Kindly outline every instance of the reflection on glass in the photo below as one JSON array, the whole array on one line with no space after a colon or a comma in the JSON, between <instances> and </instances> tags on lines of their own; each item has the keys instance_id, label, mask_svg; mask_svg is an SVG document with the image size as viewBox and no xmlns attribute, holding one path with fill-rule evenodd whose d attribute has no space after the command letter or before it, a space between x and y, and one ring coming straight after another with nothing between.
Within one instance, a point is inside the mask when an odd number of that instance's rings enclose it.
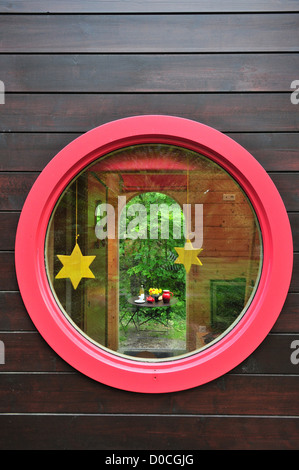
<instances>
[{"instance_id":1,"label":"reflection on glass","mask_svg":"<svg viewBox=\"0 0 299 470\"><path fill-rule=\"evenodd\" d=\"M262 248L259 226L251 205L239 185L218 165L202 155L179 147L156 144L147 144L125 148L99 159L80 174L65 190L57 204L49 224L45 250L48 277L54 296L62 311L78 330L89 339L102 347L135 360L165 360L196 352L212 344L228 332L244 314L257 287L262 261Z\"/></svg>"}]
</instances>

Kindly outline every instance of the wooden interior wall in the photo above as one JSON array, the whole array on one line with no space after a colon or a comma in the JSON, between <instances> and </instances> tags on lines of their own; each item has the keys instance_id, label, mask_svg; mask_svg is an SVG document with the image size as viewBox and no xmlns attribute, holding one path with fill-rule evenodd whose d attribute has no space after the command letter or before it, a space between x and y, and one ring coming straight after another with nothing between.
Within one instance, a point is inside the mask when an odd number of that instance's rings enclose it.
<instances>
[{"instance_id":1,"label":"wooden interior wall","mask_svg":"<svg viewBox=\"0 0 299 470\"><path fill-rule=\"evenodd\" d=\"M5 345L5 364L0 364L0 449L103 449L107 450L250 449L297 449L299 445L299 365L291 362L292 342L299 339L299 133L299 106L291 103L291 82L299 78L299 5L297 0L211 1L102 1L82 0L64 1L2 0L0 6L0 78L5 84L5 104L0 105L0 339ZM34 181L50 159L69 142L87 130L114 119L139 114L156 114L186 117L214 127L230 136L246 148L263 166L279 189L290 217L294 238L294 272L288 297L279 319L265 340L251 356L230 373L206 385L182 392L154 396L121 391L95 382L75 371L51 350L32 324L20 297L14 269L14 237L22 205Z\"/></svg>"}]
</instances>

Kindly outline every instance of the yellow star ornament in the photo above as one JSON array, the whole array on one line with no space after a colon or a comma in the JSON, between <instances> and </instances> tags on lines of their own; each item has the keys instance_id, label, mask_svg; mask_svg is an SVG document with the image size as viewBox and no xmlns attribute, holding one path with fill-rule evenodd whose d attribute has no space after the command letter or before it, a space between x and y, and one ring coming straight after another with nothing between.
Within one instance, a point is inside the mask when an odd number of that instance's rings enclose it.
<instances>
[{"instance_id":1,"label":"yellow star ornament","mask_svg":"<svg viewBox=\"0 0 299 470\"><path fill-rule=\"evenodd\" d=\"M63 266L56 276L56 279L70 278L71 282L75 290L78 286L82 278L96 278L92 272L89 267L92 262L96 256L83 256L79 246L77 242L71 254L72 255L57 255Z\"/></svg>"},{"instance_id":2,"label":"yellow star ornament","mask_svg":"<svg viewBox=\"0 0 299 470\"><path fill-rule=\"evenodd\" d=\"M183 264L187 273L189 273L190 269L191 269L191 265L202 265L202 263L199 259L198 257L199 253L204 249L197 249L193 248L192 243L188 240L187 240L184 247L176 247L175 249L177 252L179 256L178 257L175 261L176 264Z\"/></svg>"}]
</instances>

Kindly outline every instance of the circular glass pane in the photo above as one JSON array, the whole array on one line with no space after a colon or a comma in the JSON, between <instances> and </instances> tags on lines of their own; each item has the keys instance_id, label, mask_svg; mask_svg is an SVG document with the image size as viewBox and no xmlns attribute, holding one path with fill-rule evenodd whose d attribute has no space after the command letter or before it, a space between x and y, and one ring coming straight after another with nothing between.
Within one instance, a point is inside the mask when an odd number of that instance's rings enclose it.
<instances>
[{"instance_id":1,"label":"circular glass pane","mask_svg":"<svg viewBox=\"0 0 299 470\"><path fill-rule=\"evenodd\" d=\"M258 285L262 263L262 240L258 220L249 200L238 183L219 165L205 156L182 147L151 143L122 148L96 160L77 175L64 191L57 203L49 222L45 248L46 271L53 294L60 309L72 325L94 344L118 355L138 361L167 361L195 353L207 348L225 336L240 320L250 304Z\"/></svg>"}]
</instances>

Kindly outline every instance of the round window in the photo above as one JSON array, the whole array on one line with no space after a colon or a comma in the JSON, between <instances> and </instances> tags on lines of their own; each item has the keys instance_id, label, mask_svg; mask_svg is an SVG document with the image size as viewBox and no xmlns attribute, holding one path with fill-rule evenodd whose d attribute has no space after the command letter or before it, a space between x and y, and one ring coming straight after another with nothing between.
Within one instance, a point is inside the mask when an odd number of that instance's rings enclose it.
<instances>
[{"instance_id":1,"label":"round window","mask_svg":"<svg viewBox=\"0 0 299 470\"><path fill-rule=\"evenodd\" d=\"M76 328L96 344L126 356L154 360L173 358L198 351L217 341L236 324L246 311L258 285L262 263L262 244L259 224L251 204L238 183L221 167L211 160L193 151L175 146L155 143L126 147L99 158L85 169L69 184L57 203L50 220L46 241L46 268L51 288L61 310Z\"/></svg>"},{"instance_id":2,"label":"round window","mask_svg":"<svg viewBox=\"0 0 299 470\"><path fill-rule=\"evenodd\" d=\"M21 293L29 313L37 328L56 352L74 367L98 381L127 390L156 393L186 389L207 382L230 370L251 354L269 332L280 312L288 290L292 267L292 239L287 215L279 194L267 174L250 154L232 140L215 130L189 120L165 116L143 116L116 121L92 130L70 144L55 157L41 174L26 200L19 223L16 245L16 267Z\"/></svg>"}]
</instances>

